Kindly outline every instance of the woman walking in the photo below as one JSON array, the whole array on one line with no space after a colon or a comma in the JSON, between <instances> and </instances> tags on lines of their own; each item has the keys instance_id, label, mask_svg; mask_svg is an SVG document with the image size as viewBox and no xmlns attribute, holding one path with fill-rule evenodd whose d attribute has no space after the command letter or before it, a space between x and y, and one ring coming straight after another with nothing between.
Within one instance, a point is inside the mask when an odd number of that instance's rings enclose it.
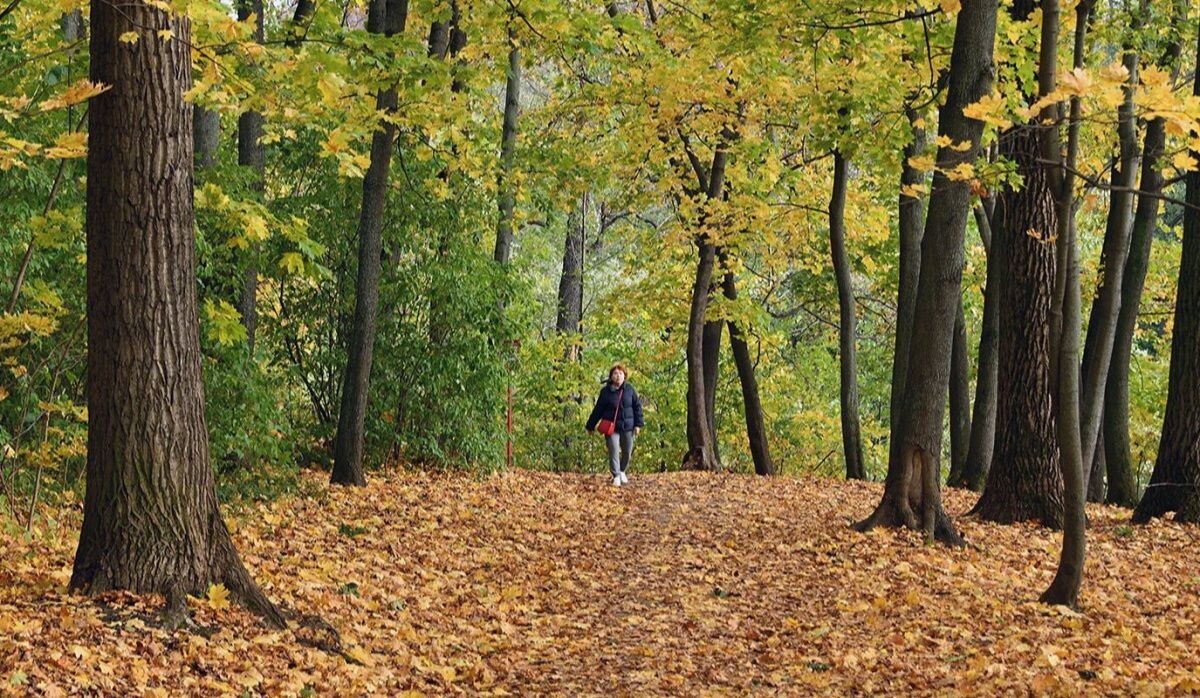
<instances>
[{"instance_id":1,"label":"woman walking","mask_svg":"<svg viewBox=\"0 0 1200 698\"><path fill-rule=\"evenodd\" d=\"M626 381L627 372L624 366L618 363L610 369L608 379L600 393L586 425L587 432L597 431L606 439L613 487L628 483L626 471L630 461L636 437L644 423L641 402L633 386Z\"/></svg>"}]
</instances>

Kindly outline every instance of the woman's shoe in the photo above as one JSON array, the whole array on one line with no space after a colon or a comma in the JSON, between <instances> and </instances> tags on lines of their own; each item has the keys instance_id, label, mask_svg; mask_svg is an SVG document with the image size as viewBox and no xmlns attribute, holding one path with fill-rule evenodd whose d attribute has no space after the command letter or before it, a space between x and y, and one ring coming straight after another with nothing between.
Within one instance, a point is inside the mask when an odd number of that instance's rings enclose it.
<instances>
[{"instance_id":1,"label":"woman's shoe","mask_svg":"<svg viewBox=\"0 0 1200 698\"><path fill-rule=\"evenodd\" d=\"M620 475L613 476L612 485L618 488L622 483L622 479Z\"/></svg>"},{"instance_id":2,"label":"woman's shoe","mask_svg":"<svg viewBox=\"0 0 1200 698\"><path fill-rule=\"evenodd\" d=\"M620 484L628 484L629 480L625 472L623 471L619 473Z\"/></svg>"}]
</instances>

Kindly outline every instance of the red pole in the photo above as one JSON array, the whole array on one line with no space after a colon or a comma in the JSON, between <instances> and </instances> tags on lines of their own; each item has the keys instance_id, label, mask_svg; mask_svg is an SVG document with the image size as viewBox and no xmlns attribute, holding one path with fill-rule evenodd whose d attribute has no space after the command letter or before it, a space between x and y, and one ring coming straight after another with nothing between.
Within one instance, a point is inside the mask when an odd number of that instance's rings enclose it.
<instances>
[{"instance_id":1,"label":"red pole","mask_svg":"<svg viewBox=\"0 0 1200 698\"><path fill-rule=\"evenodd\" d=\"M513 428L513 387L510 379L507 391L507 424L506 429L507 433L506 452L506 460L507 468L511 470L513 466L513 442L512 438Z\"/></svg>"}]
</instances>

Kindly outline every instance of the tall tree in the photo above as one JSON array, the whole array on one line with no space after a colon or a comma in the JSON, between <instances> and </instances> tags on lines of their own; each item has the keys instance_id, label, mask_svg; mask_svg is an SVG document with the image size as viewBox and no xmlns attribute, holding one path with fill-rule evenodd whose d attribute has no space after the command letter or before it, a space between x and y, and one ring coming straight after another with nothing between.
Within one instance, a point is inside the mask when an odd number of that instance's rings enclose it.
<instances>
[{"instance_id":1,"label":"tall tree","mask_svg":"<svg viewBox=\"0 0 1200 698\"><path fill-rule=\"evenodd\" d=\"M899 277L897 300L897 314L891 378L888 473L901 466L899 462L902 440L900 431L908 367L920 266L921 239L924 225L924 203L917 192L925 181L925 173L911 164L911 159L925 152L927 137L922 121L912 106L906 106L906 112L912 133L912 138L902 151L900 190L898 203Z\"/></svg>"},{"instance_id":2,"label":"tall tree","mask_svg":"<svg viewBox=\"0 0 1200 698\"><path fill-rule=\"evenodd\" d=\"M834 151L832 194L828 210L831 255L837 285L840 317L839 326L840 393L841 427L847 479L865 479L866 475L862 452L858 394L856 342L857 331L855 302L850 264L845 241L845 209L848 181L848 164L840 149Z\"/></svg>"},{"instance_id":3,"label":"tall tree","mask_svg":"<svg viewBox=\"0 0 1200 698\"><path fill-rule=\"evenodd\" d=\"M999 375L997 421L993 461L983 493L974 511L983 519L1005 523L1032 519L1054 528L1061 527L1063 519L1063 484L1055 426L1055 381L1052 373L1058 362L1050 360L1057 346L1050 325L1056 278L1056 252L1054 243L1059 229L1059 214L1052 171L1040 162L1050 150L1048 130L1031 121L1005 130L998 139L1001 156L1014 163L1024 183L1018 190L1006 185L998 194L995 236L1006 237L1006 280L1001 289L999 363L1005 368ZM1026 21L1038 4L1032 0L1016 0L1010 11L1014 21ZM1039 71L1051 71L1044 49L1039 64Z\"/></svg>"},{"instance_id":4,"label":"tall tree","mask_svg":"<svg viewBox=\"0 0 1200 698\"><path fill-rule=\"evenodd\" d=\"M963 109L991 92L997 5L995 0L964 0L958 15L950 61L948 97L939 112L939 134L950 140L937 151L938 170L934 176L921 248L921 270L919 275L912 338L920 338L922 361L909 362L901 420L902 443L900 457L890 462L882 500L872 515L855 527L864 531L878 525L925 529L926 535L954 545L962 540L942 508L937 477L944 408L948 387L953 328L961 286L965 226L972 195L969 182L949 179L944 173L978 158L983 123L963 115ZM970 147L960 152L949 146L969 142Z\"/></svg>"},{"instance_id":5,"label":"tall tree","mask_svg":"<svg viewBox=\"0 0 1200 698\"><path fill-rule=\"evenodd\" d=\"M193 119L192 123L195 165L199 168L213 167L217 162L220 137L220 116L218 112L197 105L193 107Z\"/></svg>"},{"instance_id":6,"label":"tall tree","mask_svg":"<svg viewBox=\"0 0 1200 698\"><path fill-rule=\"evenodd\" d=\"M209 454L201 370L194 240L192 110L182 97L191 84L190 21L147 4L122 6L96 0L91 5L91 79L112 88L90 102L87 190L88 450L84 520L69 586L94 593L117 589L166 594L169 614L186 613L186 594L203 595L211 584L222 583L242 602L277 627L284 624L278 609L265 597L242 564L220 514ZM132 45L120 39L130 32L143 37Z\"/></svg>"},{"instance_id":7,"label":"tall tree","mask_svg":"<svg viewBox=\"0 0 1200 698\"><path fill-rule=\"evenodd\" d=\"M1135 523L1142 523L1175 511L1175 520L1190 523L1200 523L1200 172L1189 171L1186 176L1182 251L1176 300L1166 409L1157 458L1151 480L1132 516ZM1194 95L1200 96L1200 70L1194 78ZM1200 36L1198 34L1196 54L1200 61ZM1200 151L1192 150L1191 157L1200 157Z\"/></svg>"},{"instance_id":8,"label":"tall tree","mask_svg":"<svg viewBox=\"0 0 1200 698\"><path fill-rule=\"evenodd\" d=\"M331 479L334 484L365 485L363 462L364 428L376 328L384 214L388 188L387 184L396 126L387 120L382 120L373 135L368 169L364 178L362 200L357 232L359 243L355 304L346 369L344 374L338 423L334 444L334 463ZM371 0L367 22L367 31L390 36L403 32L407 16L407 0ZM397 92L394 85L380 90L376 99L376 108L381 115L397 109Z\"/></svg>"},{"instance_id":9,"label":"tall tree","mask_svg":"<svg viewBox=\"0 0 1200 698\"><path fill-rule=\"evenodd\" d=\"M986 250L987 262L981 335L979 346L976 391L971 420L969 443L966 459L960 477L950 479L947 484L982 491L992 458L994 444L996 412L996 395L998 375L998 316L999 288L1004 266L1000 256L1002 247L991 233L992 199L989 197L975 207L975 220Z\"/></svg>"},{"instance_id":10,"label":"tall tree","mask_svg":"<svg viewBox=\"0 0 1200 698\"><path fill-rule=\"evenodd\" d=\"M1101 501L1103 497L1103 459L1095 456L1109 365L1115 338L1125 263L1130 247L1129 243L1133 214L1134 192L1140 155L1138 145L1138 131L1134 99L1139 61L1138 53L1128 49L1122 63L1130 76L1125 88L1125 98L1117 112L1119 144L1111 177L1110 202L1100 264L1102 271L1101 281L1092 304L1083 353L1080 403L1081 441L1086 476L1084 481L1089 501ZM1135 20L1132 24L1135 32L1142 22Z\"/></svg>"},{"instance_id":11,"label":"tall tree","mask_svg":"<svg viewBox=\"0 0 1200 698\"><path fill-rule=\"evenodd\" d=\"M775 474L775 467L770 454L768 438L755 370L755 364L752 358L741 323L731 319L729 323L730 343L741 386L746 423L748 440L756 474L764 476ZM738 297L736 278L726 259L726 252L723 248L719 253L723 267L726 269L722 282L722 287L725 298L729 301L736 302Z\"/></svg>"},{"instance_id":12,"label":"tall tree","mask_svg":"<svg viewBox=\"0 0 1200 698\"><path fill-rule=\"evenodd\" d=\"M1129 426L1129 374L1134 334L1149 261L1151 245L1157 223L1161 194L1164 184L1160 163L1165 147L1166 122L1162 117L1156 117L1147 124L1144 137L1139 194L1131 232L1129 250L1124 266L1119 310L1103 408L1103 443L1108 484L1106 498L1107 503L1133 508L1137 503L1137 485L1130 445ZM1187 14L1188 2L1176 2L1174 6L1172 26L1161 64L1177 69L1182 49L1181 30Z\"/></svg>"},{"instance_id":13,"label":"tall tree","mask_svg":"<svg viewBox=\"0 0 1200 698\"><path fill-rule=\"evenodd\" d=\"M517 124L520 108L521 66L520 50L515 33L513 20L510 16L508 26L508 63L503 118L498 191L498 218L494 256L496 263L507 265L510 259L513 241L513 220L515 204L515 185L513 172L517 138Z\"/></svg>"},{"instance_id":14,"label":"tall tree","mask_svg":"<svg viewBox=\"0 0 1200 698\"><path fill-rule=\"evenodd\" d=\"M265 189L265 158L262 140L264 133L264 116L256 110L247 110L238 116L238 165L252 170L252 188L261 198ZM238 306L247 335L247 341L253 353L257 324L257 298L258 274L255 264L246 263L241 294ZM238 0L237 11L239 22L254 18L254 41L262 45L264 39L263 0Z\"/></svg>"}]
</instances>

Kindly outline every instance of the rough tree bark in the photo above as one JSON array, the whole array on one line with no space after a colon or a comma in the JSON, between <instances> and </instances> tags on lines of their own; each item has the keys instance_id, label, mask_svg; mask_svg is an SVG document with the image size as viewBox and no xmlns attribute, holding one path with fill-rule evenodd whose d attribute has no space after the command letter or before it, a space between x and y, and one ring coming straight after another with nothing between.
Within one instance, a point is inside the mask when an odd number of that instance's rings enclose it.
<instances>
[{"instance_id":1,"label":"rough tree bark","mask_svg":"<svg viewBox=\"0 0 1200 698\"><path fill-rule=\"evenodd\" d=\"M994 73L993 53L997 7L996 0L964 0L957 21L950 63L948 95L939 115L939 135L947 136L953 144L971 143L966 152L958 152L947 145L938 148L939 173L935 173L921 248L921 264L912 337L921 339L922 361L909 363L900 433L904 436L899 458L890 463L882 500L870 517L855 526L864 531L878 525L920 528L941 542L961 545L961 538L942 508L937 480L940 440L943 427L943 412L948 386L953 324L961 288L964 234L972 194L968 181L951 181L943 172L977 158L983 123L963 116L962 109L990 92Z\"/></svg>"},{"instance_id":2,"label":"rough tree bark","mask_svg":"<svg viewBox=\"0 0 1200 698\"><path fill-rule=\"evenodd\" d=\"M1004 266L1001 254L1004 245L991 233L989 201L975 207L975 218L987 252L987 259L982 326L978 358L978 371L974 407L971 420L968 452L961 476L957 479L951 478L948 484L977 491L983 489L992 459L995 433L998 368L998 314L999 292Z\"/></svg>"},{"instance_id":3,"label":"rough tree bark","mask_svg":"<svg viewBox=\"0 0 1200 698\"><path fill-rule=\"evenodd\" d=\"M520 53L511 18L508 29L509 51L503 120L498 188L498 219L494 252L494 260L501 265L507 265L511 256L513 240L513 219L515 204L515 185L513 173L517 136L517 122L520 109L521 66Z\"/></svg>"},{"instance_id":4,"label":"rough tree bark","mask_svg":"<svg viewBox=\"0 0 1200 698\"><path fill-rule=\"evenodd\" d=\"M1130 72L1130 81L1125 88L1125 99L1118 109L1119 152L1116 157L1111 179L1110 205L1101 255L1102 276L1092 304L1083 353L1080 404L1081 441L1085 475L1084 482L1089 501L1103 501L1103 459L1095 457L1108 371L1113 349L1125 264L1128 253L1134 202L1133 188L1135 184L1139 160L1137 116L1134 99L1139 60L1137 53L1129 52L1123 60L1124 67Z\"/></svg>"},{"instance_id":5,"label":"rough tree bark","mask_svg":"<svg viewBox=\"0 0 1200 698\"><path fill-rule=\"evenodd\" d=\"M101 0L91 2L91 80L113 87L90 101L87 195L88 380L89 432L84 520L69 586L95 594L113 589L166 594L169 615L184 614L186 594L202 595L212 583L223 583L242 603L280 628L284 618L256 585L241 562L220 513L209 455L201 371L194 242L192 110L182 97L191 84L190 21L146 4L120 6ZM132 45L118 39L126 32L140 32L144 39ZM174 39L158 40L159 31L172 31Z\"/></svg>"},{"instance_id":6,"label":"rough tree bark","mask_svg":"<svg viewBox=\"0 0 1200 698\"><path fill-rule=\"evenodd\" d=\"M264 133L264 117L259 111L249 110L238 116L238 165L252 169L253 175L252 188L260 198L265 189L265 155L262 140ZM256 266L248 262L244 271L242 290L238 306L246 332L249 349L253 354L257 324L257 298L258 276ZM237 4L237 14L239 21L246 21L252 14L255 18L254 41L261 44L264 40L263 0L240 0Z\"/></svg>"},{"instance_id":7,"label":"rough tree bark","mask_svg":"<svg viewBox=\"0 0 1200 698\"><path fill-rule=\"evenodd\" d=\"M866 475L862 452L857 379L856 330L855 303L850 265L845 242L845 206L848 175L848 164L840 150L834 150L832 193L828 211L831 256L838 292L840 318L839 325L840 395L841 427L847 479L865 479Z\"/></svg>"},{"instance_id":8,"label":"rough tree bark","mask_svg":"<svg viewBox=\"0 0 1200 698\"><path fill-rule=\"evenodd\" d=\"M964 310L960 295L955 322L951 359L951 373L949 389L949 417L951 464L948 480L959 479L964 471L970 439L971 419L969 362Z\"/></svg>"},{"instance_id":9,"label":"rough tree bark","mask_svg":"<svg viewBox=\"0 0 1200 698\"><path fill-rule=\"evenodd\" d=\"M896 329L891 382L889 431L890 435L888 472L899 466L900 448L903 441L900 431L901 415L905 403L904 398L920 267L920 250L924 224L924 200L918 196L904 194L925 183L925 173L910 164L910 159L924 152L927 139L924 127L918 125L919 115L909 107L906 111L912 130L912 139L904 149L901 176L901 191L898 202L899 274Z\"/></svg>"},{"instance_id":10,"label":"rough tree bark","mask_svg":"<svg viewBox=\"0 0 1200 698\"><path fill-rule=\"evenodd\" d=\"M363 462L364 430L376 328L382 245L383 216L388 190L387 182L396 128L394 124L382 120L372 139L370 162L363 184L363 193L357 232L359 243L355 304L346 370L344 375L337 429L334 442L334 464L330 481L335 484L365 486ZM366 30L391 36L402 32L407 18L407 0L372 0ZM390 87L379 91L376 101L377 112L393 111L397 105L396 87Z\"/></svg>"},{"instance_id":11,"label":"rough tree bark","mask_svg":"<svg viewBox=\"0 0 1200 698\"><path fill-rule=\"evenodd\" d=\"M1005 236L1007 271L1001 293L999 363L1004 369L999 375L996 436L993 458L984 491L973 512L983 519L1004 523L1033 519L1055 529L1063 525L1063 484L1055 425L1056 382L1052 372L1059 362L1050 360L1058 344L1052 337L1051 319L1057 264L1054 241L1059 230L1059 213L1052 170L1039 161L1048 152L1049 133L1032 121L1006 130L999 138L1000 153L1015 164L1024 184L1018 191L1005 186L998 195L994 236ZM1029 0L1017 0L1011 11L1015 20L1027 18L1037 4ZM1045 68L1045 51L1038 70Z\"/></svg>"},{"instance_id":12,"label":"rough tree bark","mask_svg":"<svg viewBox=\"0 0 1200 698\"><path fill-rule=\"evenodd\" d=\"M1175 521L1200 524L1200 172L1187 172L1186 183L1182 252L1174 318L1174 332L1172 340L1167 403L1157 459L1150 482L1133 515L1134 523L1142 523L1175 511ZM1200 71L1194 79L1194 94L1200 96ZM1198 37L1196 58L1200 59L1200 37ZM1200 151L1192 151L1192 157L1200 157Z\"/></svg>"}]
</instances>

